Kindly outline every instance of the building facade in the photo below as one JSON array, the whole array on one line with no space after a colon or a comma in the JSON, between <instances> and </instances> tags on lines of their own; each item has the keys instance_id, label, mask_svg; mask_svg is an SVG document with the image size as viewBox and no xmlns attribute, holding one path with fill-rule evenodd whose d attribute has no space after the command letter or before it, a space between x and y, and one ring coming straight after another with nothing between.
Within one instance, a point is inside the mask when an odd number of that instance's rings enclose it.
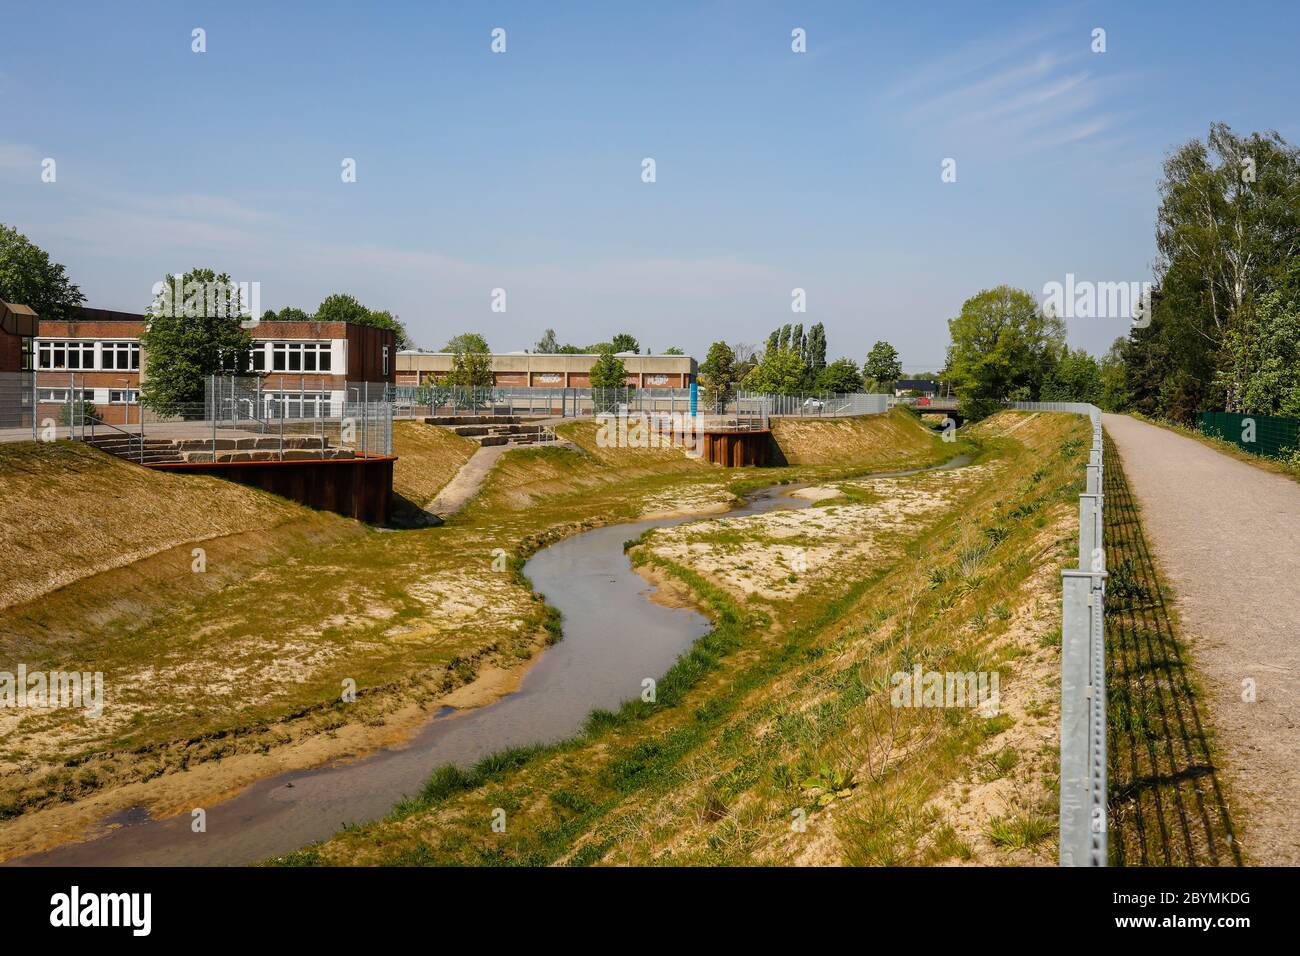
<instances>
[{"instance_id":1,"label":"building facade","mask_svg":"<svg viewBox=\"0 0 1300 956\"><path fill-rule=\"evenodd\" d=\"M259 394L267 409L282 408L286 417L318 417L332 403L342 403L347 397L348 383L394 383L396 370L396 343L393 331L348 323L346 322L263 322L251 328L250 373L261 378ZM140 389L148 374L148 357L139 340L147 322L143 315L80 307L71 321L39 320L39 333L30 344L39 416L57 416L59 408L78 402L94 404L96 417L110 424L138 423Z\"/></svg>"},{"instance_id":2,"label":"building facade","mask_svg":"<svg viewBox=\"0 0 1300 956\"><path fill-rule=\"evenodd\" d=\"M496 353L491 355L491 367L495 386L549 389L572 388L590 388L590 370L600 356L592 354ZM684 388L695 382L698 368L695 358L682 355L642 355L621 352L617 357L623 362L627 372L626 384L638 388ZM407 350L397 354L397 385L420 385L430 376L437 380L451 372L453 353Z\"/></svg>"}]
</instances>

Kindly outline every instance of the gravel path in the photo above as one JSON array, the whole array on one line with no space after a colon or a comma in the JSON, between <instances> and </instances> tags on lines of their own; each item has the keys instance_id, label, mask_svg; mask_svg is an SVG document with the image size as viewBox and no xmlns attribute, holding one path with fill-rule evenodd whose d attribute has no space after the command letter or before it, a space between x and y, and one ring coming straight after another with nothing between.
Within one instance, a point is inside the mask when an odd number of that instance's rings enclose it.
<instances>
[{"instance_id":1,"label":"gravel path","mask_svg":"<svg viewBox=\"0 0 1300 956\"><path fill-rule=\"evenodd\" d=\"M478 491L487 475L500 456L514 446L508 445L480 446L425 510L445 519L461 509Z\"/></svg>"},{"instance_id":2,"label":"gravel path","mask_svg":"<svg viewBox=\"0 0 1300 956\"><path fill-rule=\"evenodd\" d=\"M1175 598L1184 636L1206 689L1215 745L1227 761L1242 846L1251 863L1300 865L1300 602L1295 593L1300 580L1300 483L1237 460L1195 440L1121 415L1105 415L1102 420L1120 455L1132 489L1141 506L1143 525ZM1255 682L1255 703L1243 701L1247 681Z\"/></svg>"}]
</instances>

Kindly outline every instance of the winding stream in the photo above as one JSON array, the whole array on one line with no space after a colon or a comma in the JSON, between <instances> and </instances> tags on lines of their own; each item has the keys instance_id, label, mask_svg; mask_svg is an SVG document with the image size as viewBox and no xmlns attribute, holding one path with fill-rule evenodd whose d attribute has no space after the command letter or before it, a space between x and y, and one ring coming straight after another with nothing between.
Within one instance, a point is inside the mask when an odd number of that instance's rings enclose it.
<instances>
[{"instance_id":1,"label":"winding stream","mask_svg":"<svg viewBox=\"0 0 1300 956\"><path fill-rule=\"evenodd\" d=\"M535 589L563 615L563 640L544 651L524 676L517 691L487 706L462 712L445 707L402 746L382 749L359 759L342 759L308 770L285 772L254 783L230 799L207 808L207 832L192 833L189 813L154 820L139 806L104 818L98 828L116 825L101 836L8 861L8 865L234 865L255 862L328 837L348 823L382 818L404 796L419 793L433 768L449 762L464 766L508 747L554 742L577 733L593 708L613 709L641 692L641 680L662 675L683 651L710 629L709 619L694 610L664 607L647 598L652 589L631 567L622 545L648 529L719 516L709 515L639 521L597 528L560 541L534 554L523 569ZM758 493L727 517L808 506L811 502L785 495L791 486L774 486ZM862 477L893 477L965 465L970 458L962 456L935 467Z\"/></svg>"}]
</instances>

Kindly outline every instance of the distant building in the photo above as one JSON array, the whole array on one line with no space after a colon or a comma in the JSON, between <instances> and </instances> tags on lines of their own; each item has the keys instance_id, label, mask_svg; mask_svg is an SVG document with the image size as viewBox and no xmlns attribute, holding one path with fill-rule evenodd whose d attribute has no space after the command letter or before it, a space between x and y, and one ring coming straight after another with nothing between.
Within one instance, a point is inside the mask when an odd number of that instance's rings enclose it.
<instances>
[{"instance_id":1,"label":"distant building","mask_svg":"<svg viewBox=\"0 0 1300 956\"><path fill-rule=\"evenodd\" d=\"M590 388L590 370L600 356L596 354L496 353L490 355L494 384L500 387L555 388ZM639 388L685 388L695 381L698 370L696 359L683 355L640 355L632 353L619 353L617 357L623 362L627 372L626 384ZM439 378L452 371L453 353L410 350L399 352L397 358L397 385L420 385L430 375Z\"/></svg>"},{"instance_id":2,"label":"distant building","mask_svg":"<svg viewBox=\"0 0 1300 956\"><path fill-rule=\"evenodd\" d=\"M910 392L916 392L919 396L932 398L938 396L943 388L942 383L926 379L901 379L895 382L895 397L901 397Z\"/></svg>"},{"instance_id":3,"label":"distant building","mask_svg":"<svg viewBox=\"0 0 1300 956\"><path fill-rule=\"evenodd\" d=\"M316 417L331 403L345 402L347 382L393 383L396 376L396 344L394 331L342 322L267 322L249 329L253 342L250 373L262 376L261 393L268 407L283 408L286 417ZM138 405L141 385L148 377L148 358L139 341L147 320L142 314L78 307L71 321L39 320L39 334L32 343L40 416L56 416L60 405L76 400L94 404L97 417L112 425L139 421Z\"/></svg>"}]
</instances>

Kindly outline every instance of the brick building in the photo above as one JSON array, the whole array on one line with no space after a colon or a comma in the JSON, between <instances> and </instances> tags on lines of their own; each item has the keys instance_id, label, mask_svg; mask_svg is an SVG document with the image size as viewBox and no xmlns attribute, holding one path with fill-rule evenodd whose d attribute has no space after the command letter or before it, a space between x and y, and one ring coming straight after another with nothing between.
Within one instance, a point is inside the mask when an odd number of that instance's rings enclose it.
<instances>
[{"instance_id":1,"label":"brick building","mask_svg":"<svg viewBox=\"0 0 1300 956\"><path fill-rule=\"evenodd\" d=\"M600 355L588 354L496 353L491 355L491 367L495 385L502 387L550 388L590 388L590 371ZM643 355L622 352L618 356L627 370L626 384L639 388L685 388L695 381L698 367L695 359L682 355ZM438 379L451 371L453 355L449 353L408 350L397 354L397 385L420 385L429 374Z\"/></svg>"},{"instance_id":2,"label":"brick building","mask_svg":"<svg viewBox=\"0 0 1300 956\"><path fill-rule=\"evenodd\" d=\"M262 322L249 330L253 341L250 373L261 376L261 396L268 406L282 404L288 417L327 415L329 404L344 402L348 383L394 383L396 347L394 332L346 322L308 322ZM148 376L148 358L139 341L146 322L144 315L79 307L71 321L42 320L30 347L41 416L56 414L59 406L78 400L94 404L98 418L114 425L139 421L139 389Z\"/></svg>"}]
</instances>

